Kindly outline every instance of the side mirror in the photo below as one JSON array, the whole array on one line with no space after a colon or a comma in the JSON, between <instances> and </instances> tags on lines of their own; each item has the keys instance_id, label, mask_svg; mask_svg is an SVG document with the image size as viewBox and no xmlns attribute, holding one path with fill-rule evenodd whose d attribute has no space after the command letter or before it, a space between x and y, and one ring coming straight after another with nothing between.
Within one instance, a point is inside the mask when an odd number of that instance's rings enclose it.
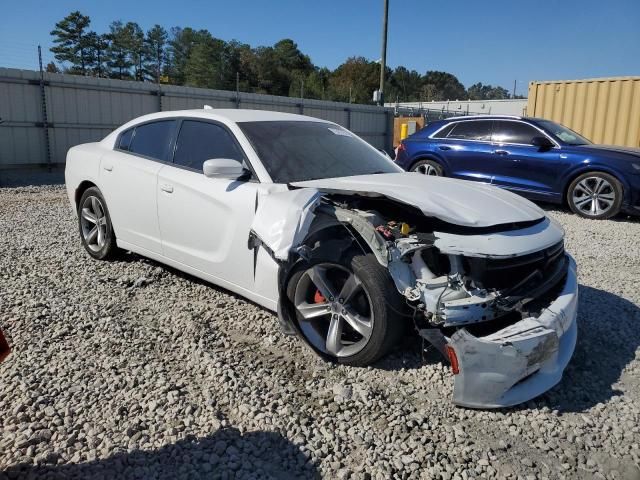
<instances>
[{"instance_id":1,"label":"side mirror","mask_svg":"<svg viewBox=\"0 0 640 480\"><path fill-rule=\"evenodd\" d=\"M536 136L531 140L531 144L542 149L546 149L551 148L555 145L546 137L544 136Z\"/></svg>"},{"instance_id":2,"label":"side mirror","mask_svg":"<svg viewBox=\"0 0 640 480\"><path fill-rule=\"evenodd\" d=\"M241 162L233 159L224 158L208 159L203 164L203 172L206 177L215 178L236 179L244 175L246 171Z\"/></svg>"}]
</instances>

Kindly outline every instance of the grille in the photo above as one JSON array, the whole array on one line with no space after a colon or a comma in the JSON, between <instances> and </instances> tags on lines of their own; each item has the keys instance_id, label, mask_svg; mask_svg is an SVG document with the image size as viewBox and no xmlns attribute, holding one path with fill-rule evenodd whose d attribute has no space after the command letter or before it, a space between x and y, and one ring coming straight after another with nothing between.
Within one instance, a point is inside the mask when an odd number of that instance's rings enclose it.
<instances>
[{"instance_id":1,"label":"grille","mask_svg":"<svg viewBox=\"0 0 640 480\"><path fill-rule=\"evenodd\" d=\"M466 270L477 286L481 288L494 289L503 289L515 287L537 270L544 276L546 272L553 270L557 263L564 258L564 245L562 241L546 249L526 255L505 259L492 259L469 257L465 257Z\"/></svg>"}]
</instances>

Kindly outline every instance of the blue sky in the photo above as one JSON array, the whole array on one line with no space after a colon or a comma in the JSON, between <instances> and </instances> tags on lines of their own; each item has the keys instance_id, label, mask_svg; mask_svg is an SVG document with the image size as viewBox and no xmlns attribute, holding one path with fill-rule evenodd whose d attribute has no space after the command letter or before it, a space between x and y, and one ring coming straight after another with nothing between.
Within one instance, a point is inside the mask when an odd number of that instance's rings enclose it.
<instances>
[{"instance_id":1,"label":"blue sky","mask_svg":"<svg viewBox=\"0 0 640 480\"><path fill-rule=\"evenodd\" d=\"M392 67L402 65L423 73L427 70L443 70L453 73L467 86L479 81L512 89L514 80L518 81L518 93L526 94L526 83L532 80L570 79L609 76L640 75L640 0L417 0L412 2L390 0L388 63ZM157 22L165 27L184 26L208 29L213 35L226 40L237 39L253 46L270 44L287 37L294 39L315 64L334 68L350 56L361 55L374 60L380 57L381 16L382 0L184 0L180 1L148 0L12 0L5 0L0 17L0 66L34 68L37 64L35 48L38 43L44 45L45 61L51 60L49 32L57 21L76 8L92 18L92 29L104 33L112 20L137 21L145 30Z\"/></svg>"}]
</instances>

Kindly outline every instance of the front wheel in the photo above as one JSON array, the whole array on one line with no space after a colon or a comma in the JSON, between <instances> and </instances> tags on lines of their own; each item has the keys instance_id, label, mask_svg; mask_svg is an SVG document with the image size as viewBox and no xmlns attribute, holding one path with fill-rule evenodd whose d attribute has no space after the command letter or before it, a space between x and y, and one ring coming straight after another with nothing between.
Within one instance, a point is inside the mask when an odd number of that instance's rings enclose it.
<instances>
[{"instance_id":1,"label":"front wheel","mask_svg":"<svg viewBox=\"0 0 640 480\"><path fill-rule=\"evenodd\" d=\"M587 172L577 177L570 185L567 192L567 201L572 211L577 214L585 218L596 219L608 219L618 214L621 208L623 197L623 191L622 186L616 178L604 172Z\"/></svg>"},{"instance_id":2,"label":"front wheel","mask_svg":"<svg viewBox=\"0 0 640 480\"><path fill-rule=\"evenodd\" d=\"M287 296L294 306L299 329L306 341L314 350L343 364L354 366L367 366L388 353L399 340L403 332L402 317L398 314L403 310L400 297L386 269L379 264L373 254L363 255L348 255L345 259L335 260L315 259L309 262L303 262L296 268L287 285Z\"/></svg>"},{"instance_id":3,"label":"front wheel","mask_svg":"<svg viewBox=\"0 0 640 480\"><path fill-rule=\"evenodd\" d=\"M444 172L442 166L435 161L426 159L424 160L419 160L411 167L411 171L419 173L426 175L435 176L444 176Z\"/></svg>"}]
</instances>

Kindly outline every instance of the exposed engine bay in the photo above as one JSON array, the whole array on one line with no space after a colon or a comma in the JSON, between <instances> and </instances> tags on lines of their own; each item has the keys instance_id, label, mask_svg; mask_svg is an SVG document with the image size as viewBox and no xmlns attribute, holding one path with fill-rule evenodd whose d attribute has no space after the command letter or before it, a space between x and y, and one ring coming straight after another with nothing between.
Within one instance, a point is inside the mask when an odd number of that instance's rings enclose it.
<instances>
[{"instance_id":1,"label":"exposed engine bay","mask_svg":"<svg viewBox=\"0 0 640 480\"><path fill-rule=\"evenodd\" d=\"M373 253L381 265L386 267L398 291L404 298L417 333L441 352L451 363L455 378L454 403L473 407L498 407L519 403L543 392L558 382L575 346L575 308L577 301L577 285L574 261L564 251L562 227L545 216L513 223L484 226L457 225L425 214L420 209L384 196L301 189L273 195L271 208L277 208L278 195L287 196L281 207L290 209L285 217L295 218L293 225L282 223L277 233L268 219L255 224L251 234L281 265L282 272L299 256L310 255L304 238L335 225L341 225L350 240L366 253ZM291 210L291 196L298 196L297 209ZM567 304L562 312L556 308L560 299ZM280 317L286 317L286 308L280 308ZM284 327L291 322L281 318ZM562 338L568 344L561 349Z\"/></svg>"}]
</instances>

